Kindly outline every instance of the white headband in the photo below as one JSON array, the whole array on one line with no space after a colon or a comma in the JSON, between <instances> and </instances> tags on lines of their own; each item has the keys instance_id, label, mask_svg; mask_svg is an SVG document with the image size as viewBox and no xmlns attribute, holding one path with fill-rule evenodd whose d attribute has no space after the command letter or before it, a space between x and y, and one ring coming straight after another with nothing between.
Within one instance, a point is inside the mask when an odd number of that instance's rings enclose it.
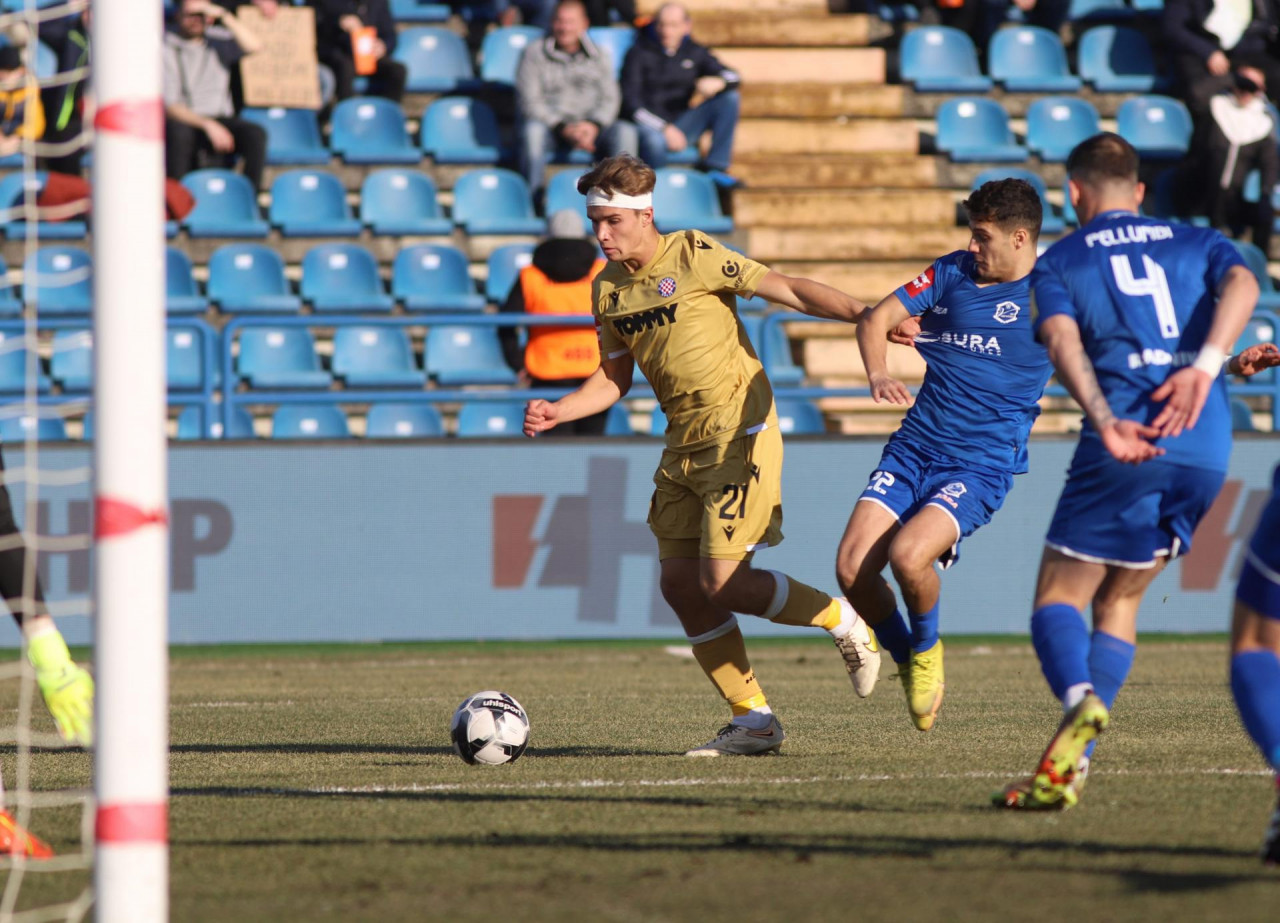
<instances>
[{"instance_id":1,"label":"white headband","mask_svg":"<svg viewBox=\"0 0 1280 923\"><path fill-rule=\"evenodd\" d=\"M652 206L653 198L651 192L636 196L630 196L615 192L611 196L597 186L590 189L586 195L586 207L604 206L642 210Z\"/></svg>"}]
</instances>

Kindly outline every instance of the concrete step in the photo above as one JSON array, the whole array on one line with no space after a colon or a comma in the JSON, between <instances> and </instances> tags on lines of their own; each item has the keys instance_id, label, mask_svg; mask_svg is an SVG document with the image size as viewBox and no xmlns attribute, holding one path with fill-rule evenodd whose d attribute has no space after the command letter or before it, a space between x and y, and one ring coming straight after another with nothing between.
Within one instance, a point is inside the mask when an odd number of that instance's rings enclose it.
<instances>
[{"instance_id":1,"label":"concrete step","mask_svg":"<svg viewBox=\"0 0 1280 923\"><path fill-rule=\"evenodd\" d=\"M860 47L892 35L892 28L878 18L864 14L788 16L783 24L773 17L747 17L740 15L725 16L719 11L712 11L696 17L693 24L693 39L716 50L733 46L838 47ZM734 8L740 8L743 4L735 3Z\"/></svg>"},{"instance_id":2,"label":"concrete step","mask_svg":"<svg viewBox=\"0 0 1280 923\"><path fill-rule=\"evenodd\" d=\"M734 220L752 229L767 226L792 227L831 227L836 228L895 225L927 226L936 225L954 225L958 216L954 193L945 189L895 190L763 190L747 188L734 193Z\"/></svg>"},{"instance_id":3,"label":"concrete step","mask_svg":"<svg viewBox=\"0 0 1280 923\"><path fill-rule=\"evenodd\" d=\"M744 84L742 91L742 114L744 118L758 117L843 119L853 117L897 118L902 116L905 104L906 89L900 85L821 82L772 82L766 83Z\"/></svg>"},{"instance_id":4,"label":"concrete step","mask_svg":"<svg viewBox=\"0 0 1280 923\"><path fill-rule=\"evenodd\" d=\"M851 83L880 84L885 82L885 51L879 48L826 48L798 49L758 47L717 48L717 57L726 65L739 73L745 83L767 82L847 84Z\"/></svg>"},{"instance_id":5,"label":"concrete step","mask_svg":"<svg viewBox=\"0 0 1280 923\"><path fill-rule=\"evenodd\" d=\"M805 371L808 376L820 379L838 379L847 382L844 387L860 387L866 385L867 377L855 337L847 335L843 337L806 338L802 343ZM914 348L889 343L887 357L890 374L909 385L917 385L923 380L926 364Z\"/></svg>"},{"instance_id":6,"label":"concrete step","mask_svg":"<svg viewBox=\"0 0 1280 923\"><path fill-rule=\"evenodd\" d=\"M938 159L928 156L911 156L904 153L871 153L848 156L790 154L780 155L764 152L736 154L733 171L751 188L767 189L780 188L905 188L909 189L948 186L938 182Z\"/></svg>"},{"instance_id":7,"label":"concrete step","mask_svg":"<svg viewBox=\"0 0 1280 923\"><path fill-rule=\"evenodd\" d=\"M862 119L841 123L834 123L828 120L743 119L739 124L735 140L735 153L744 158L760 154L853 154L879 152L890 152L915 156L918 152L918 133L912 123L883 119Z\"/></svg>"},{"instance_id":8,"label":"concrete step","mask_svg":"<svg viewBox=\"0 0 1280 923\"><path fill-rule=\"evenodd\" d=\"M752 258L765 262L792 261L842 261L921 260L924 265L941 255L966 246L968 241L968 229L953 227L908 228L904 227L807 230L806 228L749 228L744 236L743 245Z\"/></svg>"}]
</instances>

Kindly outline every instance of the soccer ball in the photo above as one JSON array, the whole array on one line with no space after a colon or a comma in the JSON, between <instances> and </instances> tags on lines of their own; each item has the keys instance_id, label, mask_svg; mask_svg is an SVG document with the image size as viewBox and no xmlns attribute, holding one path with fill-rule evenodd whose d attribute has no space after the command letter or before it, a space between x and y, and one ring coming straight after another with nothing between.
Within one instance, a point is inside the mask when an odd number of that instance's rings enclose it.
<instances>
[{"instance_id":1,"label":"soccer ball","mask_svg":"<svg viewBox=\"0 0 1280 923\"><path fill-rule=\"evenodd\" d=\"M520 757L526 747L530 729L529 719L520 704L508 694L497 691L483 691L468 697L453 714L450 732L455 751L467 764L498 765L513 762Z\"/></svg>"}]
</instances>

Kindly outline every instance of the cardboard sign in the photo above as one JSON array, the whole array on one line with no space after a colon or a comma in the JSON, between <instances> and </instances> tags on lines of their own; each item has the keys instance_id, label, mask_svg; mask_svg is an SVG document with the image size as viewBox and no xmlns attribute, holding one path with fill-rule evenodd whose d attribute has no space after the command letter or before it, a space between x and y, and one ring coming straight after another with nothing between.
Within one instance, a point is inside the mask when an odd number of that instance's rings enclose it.
<instances>
[{"instance_id":1,"label":"cardboard sign","mask_svg":"<svg viewBox=\"0 0 1280 923\"><path fill-rule=\"evenodd\" d=\"M318 82L314 12L311 8L280 5L275 16L268 21L257 7L248 4L238 7L237 14L239 21L264 43L262 50L240 61L245 106L254 107L276 107L310 109L320 109L321 101Z\"/></svg>"}]
</instances>

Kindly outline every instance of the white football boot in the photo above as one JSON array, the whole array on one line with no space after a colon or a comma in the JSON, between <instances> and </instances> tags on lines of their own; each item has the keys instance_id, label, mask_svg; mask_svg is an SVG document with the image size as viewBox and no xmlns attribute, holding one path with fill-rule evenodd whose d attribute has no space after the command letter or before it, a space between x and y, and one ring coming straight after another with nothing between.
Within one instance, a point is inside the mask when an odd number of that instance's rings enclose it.
<instances>
[{"instance_id":1,"label":"white football boot","mask_svg":"<svg viewBox=\"0 0 1280 923\"><path fill-rule=\"evenodd\" d=\"M829 632L844 661L846 669L857 695L864 698L870 695L876 684L880 670L881 654L877 639L869 626L845 599L838 598L841 609L841 620L838 626Z\"/></svg>"},{"instance_id":2,"label":"white football boot","mask_svg":"<svg viewBox=\"0 0 1280 923\"><path fill-rule=\"evenodd\" d=\"M721 728L714 739L699 747L687 751L685 755L691 757L712 757L742 755L758 755L768 753L777 753L785 738L784 732L776 717L770 716L770 723L763 728L757 729L731 723Z\"/></svg>"}]
</instances>

